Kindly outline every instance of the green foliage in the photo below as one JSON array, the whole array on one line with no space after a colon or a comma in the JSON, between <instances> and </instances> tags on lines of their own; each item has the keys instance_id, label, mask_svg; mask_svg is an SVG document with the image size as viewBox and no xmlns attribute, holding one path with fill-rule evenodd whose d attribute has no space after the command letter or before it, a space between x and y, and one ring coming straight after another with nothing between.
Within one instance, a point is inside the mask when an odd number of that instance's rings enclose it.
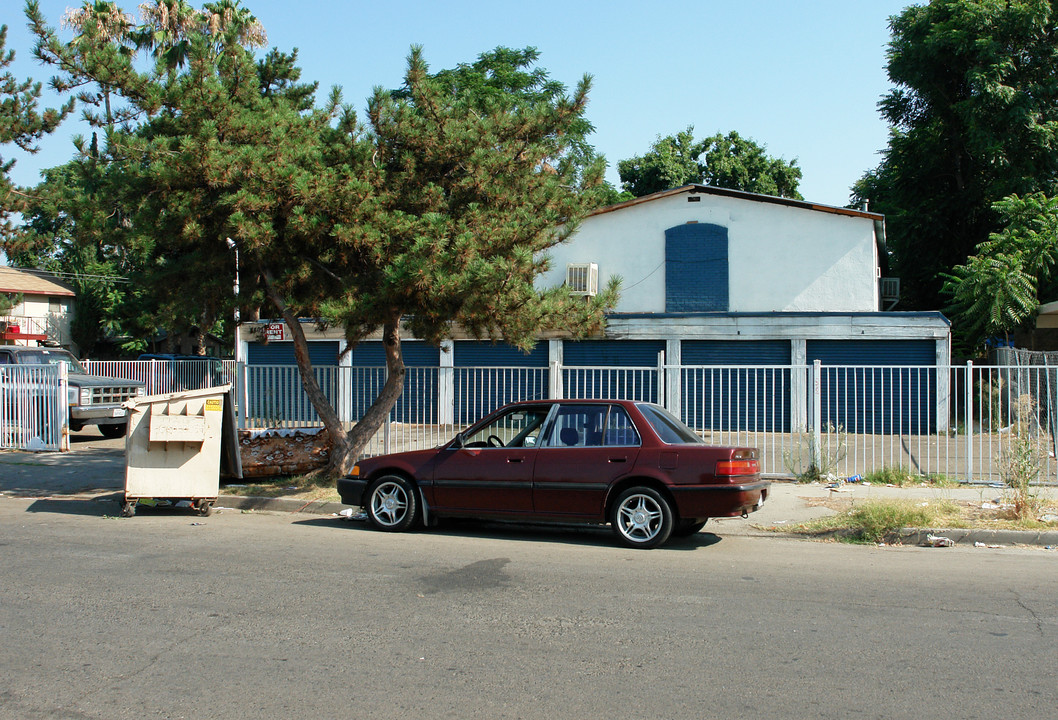
<instances>
[{"instance_id":1,"label":"green foliage","mask_svg":"<svg viewBox=\"0 0 1058 720\"><path fill-rule=\"evenodd\" d=\"M603 160L587 152L585 109L591 80L586 76L572 94L534 67L537 51L497 49L472 64L431 75L418 47L412 50L403 88L395 92L378 89L368 105L369 126L363 127L336 90L317 108L314 86L301 83L295 55L272 51L256 62L251 50L263 40L263 30L237 2L207 3L200 15L174 0L156 0L139 26L129 25L114 4L95 1L78 21L75 41L61 44L31 3L27 11L39 37L37 56L63 72L55 85L69 89L90 84L99 91L84 100L104 108L87 116L106 132L104 147L95 159L86 147L71 169L73 213L51 206L41 209L40 222L61 223L71 244L56 256L92 245L131 261L123 275L150 294L124 306L126 328L196 321L204 329L232 311L233 242L238 250L241 305L269 304L290 326L304 386L333 440L331 473L346 470L397 401L404 373L399 334L405 329L434 343L450 336L456 324L470 333L527 347L540 329L560 328L576 337L597 330L616 298L617 279L596 299L573 298L565 287L537 290L533 282L548 266L547 249L569 237L582 217L599 202ZM342 327L352 342L382 328L390 373L384 389L350 435L313 377L299 317ZM107 192L90 191L97 177Z\"/></svg>"},{"instance_id":2,"label":"green foliage","mask_svg":"<svg viewBox=\"0 0 1058 720\"><path fill-rule=\"evenodd\" d=\"M1028 394L1015 400L1012 414L1014 420L1009 438L1000 455L1001 475L1013 508L1014 518L1024 520L1034 520L1043 503L1035 486L1039 480L1049 448L1049 441L1036 433L1038 426L1033 398Z\"/></svg>"},{"instance_id":3,"label":"green foliage","mask_svg":"<svg viewBox=\"0 0 1058 720\"><path fill-rule=\"evenodd\" d=\"M872 210L886 214L891 274L901 277L902 307L909 309L936 309L942 307L943 274L966 262L975 249L1003 226L994 204L1007 196L1035 193L1058 194L1058 86L1053 79L1058 53L1057 0L935 0L927 4L910 6L890 20L892 34L888 52L888 74L895 87L879 104L882 116L892 127L882 163L856 183L852 191L856 203L868 199Z\"/></svg>"},{"instance_id":4,"label":"green foliage","mask_svg":"<svg viewBox=\"0 0 1058 720\"><path fill-rule=\"evenodd\" d=\"M23 293L0 293L0 316L9 314L13 309L23 302Z\"/></svg>"},{"instance_id":5,"label":"green foliage","mask_svg":"<svg viewBox=\"0 0 1058 720\"><path fill-rule=\"evenodd\" d=\"M957 502L948 499L934 500L924 503L918 500L897 499L893 500L871 500L855 503L846 511L788 528L790 532L814 535L836 535L843 540L855 543L877 543L885 541L894 533L904 528L935 528L939 526L947 528L961 527L966 525Z\"/></svg>"},{"instance_id":6,"label":"green foliage","mask_svg":"<svg viewBox=\"0 0 1058 720\"><path fill-rule=\"evenodd\" d=\"M925 484L944 488L957 487L959 483L942 475L934 474L921 474L907 467L898 465L894 466L889 465L867 472L864 477L864 481L871 484L888 485L899 487L905 487Z\"/></svg>"},{"instance_id":7,"label":"green foliage","mask_svg":"<svg viewBox=\"0 0 1058 720\"><path fill-rule=\"evenodd\" d=\"M75 101L71 100L59 109L38 109L42 85L31 80L18 80L8 69L15 59L15 52L6 50L7 26L0 27L0 146L12 143L24 151L32 153L37 152L37 142L45 135L53 131L72 110ZM10 181L9 173L14 165L14 160L5 161L0 154L0 237L6 237L15 231L10 220L10 213L21 212L25 204L25 193L19 192Z\"/></svg>"},{"instance_id":8,"label":"green foliage","mask_svg":"<svg viewBox=\"0 0 1058 720\"><path fill-rule=\"evenodd\" d=\"M402 93L377 92L369 104L373 166L373 215L368 239L374 254L353 269L363 277L325 304L326 314L339 320L355 338L384 323L394 311L405 317L414 335L436 342L449 335L454 322L477 337L502 338L516 345L529 346L539 328L562 328L579 336L600 328L603 309L615 301L615 285L596 299L573 298L565 287L535 290L534 279L548 267L547 249L565 240L592 205L590 196L578 189L599 184L603 165L580 166L569 160L570 140L566 127L580 127L591 80L585 77L571 96L548 85L548 101L524 102L518 98L519 87L537 88L537 84L504 72L513 94L454 89L449 75L430 75L418 47L412 50Z\"/></svg>"},{"instance_id":9,"label":"green foliage","mask_svg":"<svg viewBox=\"0 0 1058 720\"><path fill-rule=\"evenodd\" d=\"M944 291L952 298L949 312L958 323L961 331L970 343L975 345L989 337L1005 335L1025 325L1034 318L1042 295L1045 301L1053 297L1058 286L1058 198L1048 198L1039 192L1024 197L1012 196L994 204L993 209L1003 226L1002 230L991 235L989 240L976 246L977 253L945 275Z\"/></svg>"},{"instance_id":10,"label":"green foliage","mask_svg":"<svg viewBox=\"0 0 1058 720\"><path fill-rule=\"evenodd\" d=\"M623 189L637 197L664 190L689 184L702 184L769 195L801 199L797 187L802 175L796 160L788 162L784 160L767 156L765 148L733 131L727 135L717 134L699 141L694 140L692 127L685 131L658 139L645 155L621 161L618 165Z\"/></svg>"}]
</instances>

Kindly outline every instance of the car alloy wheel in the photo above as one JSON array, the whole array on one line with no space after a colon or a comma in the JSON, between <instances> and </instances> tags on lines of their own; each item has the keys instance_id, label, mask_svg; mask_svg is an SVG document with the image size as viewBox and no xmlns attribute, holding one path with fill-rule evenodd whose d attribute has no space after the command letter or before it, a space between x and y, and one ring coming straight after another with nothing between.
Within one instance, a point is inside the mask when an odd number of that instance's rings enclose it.
<instances>
[{"instance_id":1,"label":"car alloy wheel","mask_svg":"<svg viewBox=\"0 0 1058 720\"><path fill-rule=\"evenodd\" d=\"M662 544L669 538L673 528L673 515L670 505L661 494L651 488L643 487L633 487L621 493L614 505L611 521L618 538L627 546L637 548L652 548Z\"/></svg>"},{"instance_id":2,"label":"car alloy wheel","mask_svg":"<svg viewBox=\"0 0 1058 720\"><path fill-rule=\"evenodd\" d=\"M372 484L368 492L369 504L367 509L369 518L377 529L394 532L407 530L415 522L418 510L415 489L409 481L399 476L385 476Z\"/></svg>"}]
</instances>

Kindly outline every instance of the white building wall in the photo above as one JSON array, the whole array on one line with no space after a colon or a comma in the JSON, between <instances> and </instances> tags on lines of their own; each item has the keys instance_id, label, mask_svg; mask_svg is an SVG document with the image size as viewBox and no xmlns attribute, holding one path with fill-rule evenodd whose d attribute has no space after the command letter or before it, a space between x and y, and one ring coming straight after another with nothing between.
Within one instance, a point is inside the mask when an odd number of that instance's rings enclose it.
<instances>
[{"instance_id":1,"label":"white building wall","mask_svg":"<svg viewBox=\"0 0 1058 720\"><path fill-rule=\"evenodd\" d=\"M597 262L601 289L612 274L623 277L621 296L615 312L665 312L665 230L689 222L709 223L727 227L729 246L729 312L878 312L878 258L872 219L738 198L695 193L698 202L689 202L687 192L588 217L567 244L551 249L552 269L538 280L541 287L563 284L567 263Z\"/></svg>"}]
</instances>

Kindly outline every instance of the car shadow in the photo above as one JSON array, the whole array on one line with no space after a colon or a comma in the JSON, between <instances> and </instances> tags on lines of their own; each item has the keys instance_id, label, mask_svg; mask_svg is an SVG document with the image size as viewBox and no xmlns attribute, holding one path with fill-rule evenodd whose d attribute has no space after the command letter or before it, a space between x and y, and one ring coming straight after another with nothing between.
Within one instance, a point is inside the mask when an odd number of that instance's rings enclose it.
<instances>
[{"instance_id":1,"label":"car shadow","mask_svg":"<svg viewBox=\"0 0 1058 720\"><path fill-rule=\"evenodd\" d=\"M438 526L413 531L443 537L468 537L472 536L503 541L538 541L577 546L619 547L612 531L608 526L569 524L537 524L483 520L444 518ZM661 551L689 551L721 543L722 537L709 532L700 532L691 536L671 539L656 550ZM366 520L352 520L327 516L298 521L294 524L321 527L341 527L357 531L377 533Z\"/></svg>"}]
</instances>

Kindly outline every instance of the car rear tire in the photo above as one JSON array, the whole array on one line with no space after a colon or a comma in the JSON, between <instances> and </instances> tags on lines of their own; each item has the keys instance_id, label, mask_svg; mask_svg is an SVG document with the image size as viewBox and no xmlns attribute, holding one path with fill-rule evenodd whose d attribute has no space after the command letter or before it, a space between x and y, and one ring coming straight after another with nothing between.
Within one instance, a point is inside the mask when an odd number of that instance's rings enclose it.
<instances>
[{"instance_id":1,"label":"car rear tire","mask_svg":"<svg viewBox=\"0 0 1058 720\"><path fill-rule=\"evenodd\" d=\"M378 479L369 486L367 493L368 500L366 509L369 520L376 529L389 532L399 532L408 530L416 523L418 516L418 506L416 489L411 482L401 476L389 475Z\"/></svg>"},{"instance_id":2,"label":"car rear tire","mask_svg":"<svg viewBox=\"0 0 1058 720\"><path fill-rule=\"evenodd\" d=\"M98 426L101 433L105 438L114 439L122 437L127 433L127 423L122 423L120 424L102 424Z\"/></svg>"},{"instance_id":3,"label":"car rear tire","mask_svg":"<svg viewBox=\"0 0 1058 720\"><path fill-rule=\"evenodd\" d=\"M674 516L670 503L657 491L648 487L637 486L626 489L618 496L612 507L611 514L611 525L619 541L628 547L646 549L657 547L667 541L673 531Z\"/></svg>"},{"instance_id":4,"label":"car rear tire","mask_svg":"<svg viewBox=\"0 0 1058 720\"><path fill-rule=\"evenodd\" d=\"M681 521L681 522L672 532L672 537L687 537L696 534L702 530L706 524L708 520L702 520L698 521L692 520Z\"/></svg>"}]
</instances>

